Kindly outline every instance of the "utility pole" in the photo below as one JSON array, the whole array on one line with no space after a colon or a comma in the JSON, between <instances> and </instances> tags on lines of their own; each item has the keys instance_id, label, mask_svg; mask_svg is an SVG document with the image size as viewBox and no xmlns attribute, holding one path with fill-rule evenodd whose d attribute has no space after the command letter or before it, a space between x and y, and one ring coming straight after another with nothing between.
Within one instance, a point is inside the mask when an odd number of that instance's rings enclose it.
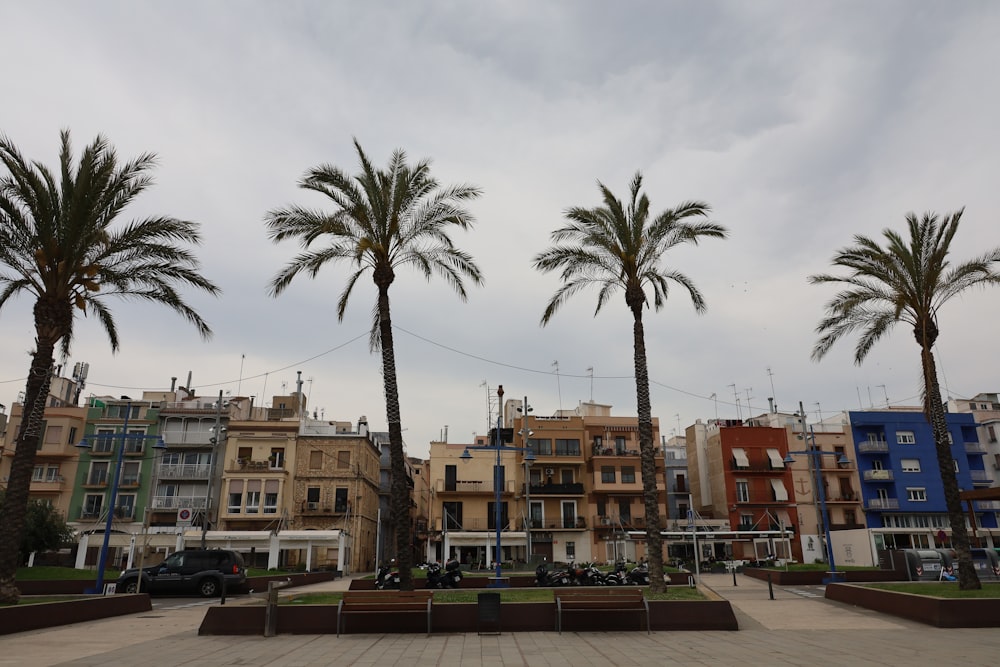
<instances>
[{"instance_id":1,"label":"utility pole","mask_svg":"<svg viewBox=\"0 0 1000 667\"><path fill-rule=\"evenodd\" d=\"M222 411L223 393L220 389L216 406L216 415L215 424L213 428L213 434L210 440L212 447L209 460L209 472L204 512L202 519L201 549L207 549L207 532L210 519L211 503L213 483L215 474L215 462L218 457L217 452L219 443L223 441L221 423Z\"/></svg>"}]
</instances>

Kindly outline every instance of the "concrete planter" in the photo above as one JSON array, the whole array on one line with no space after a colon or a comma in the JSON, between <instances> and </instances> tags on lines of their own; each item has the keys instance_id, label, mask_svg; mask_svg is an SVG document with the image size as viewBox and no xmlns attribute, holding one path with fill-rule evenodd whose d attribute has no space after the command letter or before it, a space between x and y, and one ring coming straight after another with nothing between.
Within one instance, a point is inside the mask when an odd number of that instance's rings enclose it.
<instances>
[{"instance_id":1,"label":"concrete planter","mask_svg":"<svg viewBox=\"0 0 1000 667\"><path fill-rule=\"evenodd\" d=\"M116 616L150 611L152 607L148 594L135 594L133 595L92 596L70 601L0 607L0 634L8 634Z\"/></svg>"},{"instance_id":2,"label":"concrete planter","mask_svg":"<svg viewBox=\"0 0 1000 667\"><path fill-rule=\"evenodd\" d=\"M945 599L881 590L852 584L829 584L826 588L826 598L905 618L941 628L969 628L1000 627L1000 599Z\"/></svg>"},{"instance_id":3,"label":"concrete planter","mask_svg":"<svg viewBox=\"0 0 1000 667\"><path fill-rule=\"evenodd\" d=\"M650 601L650 620L653 630L738 630L737 621L728 601ZM210 607L199 630L199 635L263 635L265 606ZM337 610L336 605L308 605L304 606L282 606L278 608L277 630L279 634L336 634ZM556 607L554 602L528 602L524 603L502 603L501 608L501 628L503 632L555 631ZM422 614L394 612L388 607L385 614L349 616L345 618L345 631L349 633L426 633L426 621ZM478 608L475 603L435 604L432 616L432 627L434 633L464 633L477 631ZM574 615L564 618L564 631L641 631L639 614L610 612L603 615Z\"/></svg>"},{"instance_id":4,"label":"concrete planter","mask_svg":"<svg viewBox=\"0 0 1000 667\"><path fill-rule=\"evenodd\" d=\"M827 572L819 571L789 571L761 568L744 568L743 574L750 577L765 581L770 577L773 584L783 586L823 585L823 579L829 576ZM906 581L905 574L892 570L853 570L849 571L838 572L847 583L862 583Z\"/></svg>"}]
</instances>

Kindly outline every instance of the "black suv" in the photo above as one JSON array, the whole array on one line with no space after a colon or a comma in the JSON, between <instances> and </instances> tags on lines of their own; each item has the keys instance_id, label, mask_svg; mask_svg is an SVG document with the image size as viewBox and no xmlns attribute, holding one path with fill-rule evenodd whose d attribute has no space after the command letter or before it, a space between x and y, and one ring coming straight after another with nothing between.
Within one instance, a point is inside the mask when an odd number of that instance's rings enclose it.
<instances>
[{"instance_id":1,"label":"black suv","mask_svg":"<svg viewBox=\"0 0 1000 667\"><path fill-rule=\"evenodd\" d=\"M192 549L175 552L159 564L140 569L135 568L123 571L117 581L116 590L121 593L143 592L181 595L195 593L207 598L220 595L224 578L227 588L243 584L247 578L244 560L239 553L228 550L210 550Z\"/></svg>"}]
</instances>

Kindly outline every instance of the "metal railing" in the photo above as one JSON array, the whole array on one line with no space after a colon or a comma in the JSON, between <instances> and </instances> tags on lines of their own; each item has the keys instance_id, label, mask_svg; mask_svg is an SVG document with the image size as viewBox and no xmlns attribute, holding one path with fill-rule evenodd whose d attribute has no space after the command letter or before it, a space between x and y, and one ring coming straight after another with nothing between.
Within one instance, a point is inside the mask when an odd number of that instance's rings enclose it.
<instances>
[{"instance_id":1,"label":"metal railing","mask_svg":"<svg viewBox=\"0 0 1000 667\"><path fill-rule=\"evenodd\" d=\"M178 509L182 508L203 509L206 505L206 499L204 495L199 496L153 496L152 501L152 505L153 509Z\"/></svg>"},{"instance_id":2,"label":"metal railing","mask_svg":"<svg viewBox=\"0 0 1000 667\"><path fill-rule=\"evenodd\" d=\"M864 481L891 482L894 480L894 474L892 470L880 469L872 469L870 470L865 470L863 475Z\"/></svg>"},{"instance_id":3,"label":"metal railing","mask_svg":"<svg viewBox=\"0 0 1000 667\"><path fill-rule=\"evenodd\" d=\"M876 499L869 499L865 504L866 509L878 510L899 509L899 500L894 498L882 499L874 498Z\"/></svg>"},{"instance_id":4,"label":"metal railing","mask_svg":"<svg viewBox=\"0 0 1000 667\"><path fill-rule=\"evenodd\" d=\"M161 479L177 479L181 478L194 479L207 479L211 473L211 466L208 464L161 464L157 470L157 476Z\"/></svg>"}]
</instances>

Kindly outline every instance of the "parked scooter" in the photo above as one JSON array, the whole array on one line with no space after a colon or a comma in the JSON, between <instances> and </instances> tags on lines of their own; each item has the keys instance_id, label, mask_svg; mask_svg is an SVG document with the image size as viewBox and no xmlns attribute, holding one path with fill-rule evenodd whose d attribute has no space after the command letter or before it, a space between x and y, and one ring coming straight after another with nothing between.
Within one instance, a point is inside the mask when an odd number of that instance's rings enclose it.
<instances>
[{"instance_id":1,"label":"parked scooter","mask_svg":"<svg viewBox=\"0 0 1000 667\"><path fill-rule=\"evenodd\" d=\"M543 563L536 568L536 586L566 586L570 585L570 578L568 572L564 571L557 571L550 573L548 570L547 565Z\"/></svg>"},{"instance_id":2,"label":"parked scooter","mask_svg":"<svg viewBox=\"0 0 1000 667\"><path fill-rule=\"evenodd\" d=\"M601 586L605 585L605 578L604 573L591 563L586 563L580 568L573 568L573 576L574 583L584 586Z\"/></svg>"},{"instance_id":3,"label":"parked scooter","mask_svg":"<svg viewBox=\"0 0 1000 667\"><path fill-rule=\"evenodd\" d=\"M458 588L463 578L460 561L451 558L446 564L445 568L444 583L445 587L454 588Z\"/></svg>"},{"instance_id":4,"label":"parked scooter","mask_svg":"<svg viewBox=\"0 0 1000 667\"><path fill-rule=\"evenodd\" d=\"M650 581L650 577L647 563L640 563L629 571L626 576L626 579L629 584L636 585L649 585Z\"/></svg>"},{"instance_id":5,"label":"parked scooter","mask_svg":"<svg viewBox=\"0 0 1000 667\"><path fill-rule=\"evenodd\" d=\"M605 585L609 586L626 585L629 583L626 570L626 566L624 561L617 561L614 571L607 573L604 578Z\"/></svg>"},{"instance_id":6,"label":"parked scooter","mask_svg":"<svg viewBox=\"0 0 1000 667\"><path fill-rule=\"evenodd\" d=\"M375 582L376 589L381 590L400 589L400 579L398 569L393 569L383 563L377 570ZM395 565L394 559L390 564Z\"/></svg>"}]
</instances>

